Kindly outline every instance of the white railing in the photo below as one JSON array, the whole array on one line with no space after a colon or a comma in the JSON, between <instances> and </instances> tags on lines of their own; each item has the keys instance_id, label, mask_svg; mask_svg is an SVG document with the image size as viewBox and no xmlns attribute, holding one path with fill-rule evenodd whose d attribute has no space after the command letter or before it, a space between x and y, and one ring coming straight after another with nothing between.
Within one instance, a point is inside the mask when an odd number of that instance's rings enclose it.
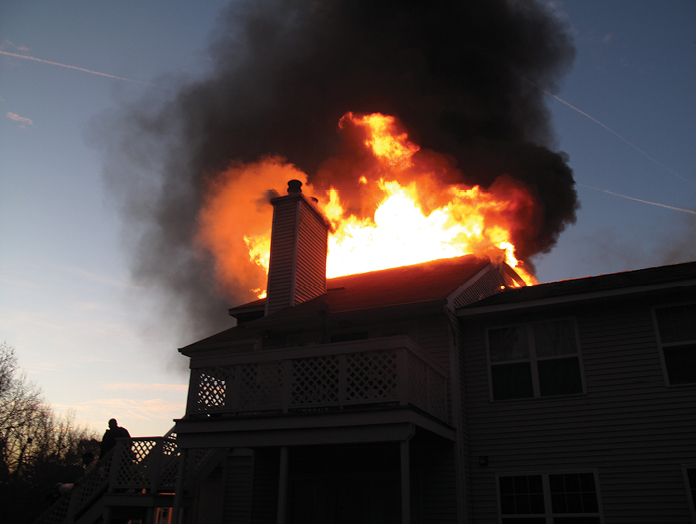
<instances>
[{"instance_id":1,"label":"white railing","mask_svg":"<svg viewBox=\"0 0 696 524\"><path fill-rule=\"evenodd\" d=\"M274 350L240 353L221 357L193 358L190 365L191 369L187 415L206 414L240 414L315 410L374 404L413 405L443 420L447 421L447 372L405 335L375 339Z\"/></svg>"},{"instance_id":2,"label":"white railing","mask_svg":"<svg viewBox=\"0 0 696 524\"><path fill-rule=\"evenodd\" d=\"M109 492L116 492L130 489L145 490L150 493L173 492L176 484L179 451L174 438L156 437L154 438L136 438L120 441L115 449L114 460L115 467L111 467L109 482Z\"/></svg>"},{"instance_id":3,"label":"white railing","mask_svg":"<svg viewBox=\"0 0 696 524\"><path fill-rule=\"evenodd\" d=\"M77 522L80 515L86 511L106 493L132 492L153 494L163 492L173 492L176 484L179 451L173 438L162 437L146 438L118 439L116 447L100 460L91 472L74 484L73 490L62 497L37 520L34 524L59 524Z\"/></svg>"}]
</instances>

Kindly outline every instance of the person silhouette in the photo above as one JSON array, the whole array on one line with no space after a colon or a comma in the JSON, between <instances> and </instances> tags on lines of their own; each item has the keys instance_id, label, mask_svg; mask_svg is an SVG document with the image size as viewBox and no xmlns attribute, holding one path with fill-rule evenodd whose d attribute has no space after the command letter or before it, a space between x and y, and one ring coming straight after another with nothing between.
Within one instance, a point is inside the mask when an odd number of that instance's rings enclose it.
<instances>
[{"instance_id":1,"label":"person silhouette","mask_svg":"<svg viewBox=\"0 0 696 524\"><path fill-rule=\"evenodd\" d=\"M130 438L130 434L126 428L118 426L117 420L113 418L108 421L109 429L105 431L100 448L100 454L99 458L102 459L109 451L115 447L117 438Z\"/></svg>"}]
</instances>

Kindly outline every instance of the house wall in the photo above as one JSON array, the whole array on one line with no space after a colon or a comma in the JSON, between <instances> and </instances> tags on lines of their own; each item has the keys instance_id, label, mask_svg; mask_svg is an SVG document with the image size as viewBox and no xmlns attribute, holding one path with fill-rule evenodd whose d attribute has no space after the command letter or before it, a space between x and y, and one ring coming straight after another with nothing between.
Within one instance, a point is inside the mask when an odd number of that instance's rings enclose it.
<instances>
[{"instance_id":1,"label":"house wall","mask_svg":"<svg viewBox=\"0 0 696 524\"><path fill-rule=\"evenodd\" d=\"M502 313L494 320L465 318L462 323L463 333L462 359L465 399L463 407L468 423L470 446L466 470L471 491L469 510L475 523L498 522L498 504L496 492L496 473L530 474L578 469L597 471L604 522L650 523L691 522L681 464L696 463L696 386L666 387L650 306L671 301L667 297L658 299L637 299L607 302L599 305L566 307L526 315ZM585 383L585 394L492 402L490 398L486 340L486 328L514 323L569 317L576 319ZM479 457L488 457L488 466L479 465Z\"/></svg>"}]
</instances>

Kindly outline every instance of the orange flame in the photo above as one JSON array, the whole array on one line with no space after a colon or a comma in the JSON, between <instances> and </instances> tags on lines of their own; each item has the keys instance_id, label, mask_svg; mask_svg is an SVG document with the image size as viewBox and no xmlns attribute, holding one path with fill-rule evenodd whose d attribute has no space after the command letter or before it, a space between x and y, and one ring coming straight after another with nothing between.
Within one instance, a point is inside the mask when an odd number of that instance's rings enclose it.
<instances>
[{"instance_id":1,"label":"orange flame","mask_svg":"<svg viewBox=\"0 0 696 524\"><path fill-rule=\"evenodd\" d=\"M327 278L388 268L471 254L485 255L495 261L506 261L530 285L537 282L516 259L513 236L535 212L534 200L526 188L506 175L500 176L488 189L460 184L444 184L436 174L441 171L433 158L438 154L419 152L421 147L409 141L407 133L399 131L395 118L377 113L360 117L348 112L339 122L339 128L359 133L362 137L360 145L372 160L361 165L362 172L355 177L355 185L344 197L329 178L325 194L307 183L303 188L305 194L318 196L320 208L331 222L334 230L329 237ZM294 178L307 182L307 175L278 158L267 158L257 163L232 167L211 183L200 216L200 229L196 244L214 254L216 278L225 289L238 295L245 290L264 297L269 258L272 208L262 196L270 189L277 194L284 194L287 181Z\"/></svg>"}]
</instances>

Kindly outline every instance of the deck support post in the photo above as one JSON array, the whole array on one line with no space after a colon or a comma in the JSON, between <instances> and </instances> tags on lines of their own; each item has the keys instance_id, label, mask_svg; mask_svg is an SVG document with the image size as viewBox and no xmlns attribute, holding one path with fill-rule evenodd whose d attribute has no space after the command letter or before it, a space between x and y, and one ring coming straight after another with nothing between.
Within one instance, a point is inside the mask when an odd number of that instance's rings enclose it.
<instances>
[{"instance_id":1,"label":"deck support post","mask_svg":"<svg viewBox=\"0 0 696 524\"><path fill-rule=\"evenodd\" d=\"M410 451L409 440L400 441L401 482L401 511L402 515L401 522L403 524L411 524L411 512L410 473Z\"/></svg>"},{"instance_id":2,"label":"deck support post","mask_svg":"<svg viewBox=\"0 0 696 524\"><path fill-rule=\"evenodd\" d=\"M175 495L173 505L171 523L178 524L182 521L180 515L184 489L185 485L186 465L188 458L188 449L184 448L181 452L179 459L177 480L176 481Z\"/></svg>"},{"instance_id":3,"label":"deck support post","mask_svg":"<svg viewBox=\"0 0 696 524\"><path fill-rule=\"evenodd\" d=\"M288 446L282 446L280 449L279 485L278 498L278 503L277 524L286 524L287 520L287 502L288 480Z\"/></svg>"}]
</instances>

